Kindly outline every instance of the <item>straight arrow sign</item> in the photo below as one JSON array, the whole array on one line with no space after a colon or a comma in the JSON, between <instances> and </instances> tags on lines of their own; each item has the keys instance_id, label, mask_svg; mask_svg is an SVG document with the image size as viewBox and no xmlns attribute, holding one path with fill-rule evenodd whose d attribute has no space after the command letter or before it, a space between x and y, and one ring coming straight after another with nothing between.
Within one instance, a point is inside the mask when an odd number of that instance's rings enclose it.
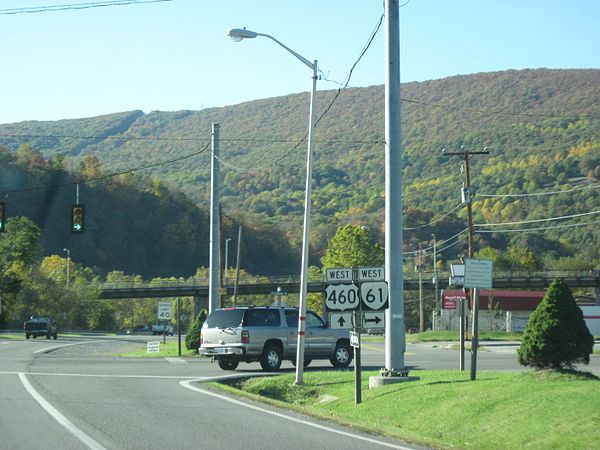
<instances>
[{"instance_id":1,"label":"straight arrow sign","mask_svg":"<svg viewBox=\"0 0 600 450\"><path fill-rule=\"evenodd\" d=\"M330 328L335 329L348 329L352 328L352 312L331 312L330 315Z\"/></svg>"}]
</instances>

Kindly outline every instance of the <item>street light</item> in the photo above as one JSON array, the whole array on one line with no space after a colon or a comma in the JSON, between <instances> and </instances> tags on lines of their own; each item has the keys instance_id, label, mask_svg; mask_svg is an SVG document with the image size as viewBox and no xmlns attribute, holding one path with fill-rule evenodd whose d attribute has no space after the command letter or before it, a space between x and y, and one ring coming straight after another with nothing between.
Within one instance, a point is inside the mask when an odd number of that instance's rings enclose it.
<instances>
[{"instance_id":1,"label":"street light","mask_svg":"<svg viewBox=\"0 0 600 450\"><path fill-rule=\"evenodd\" d=\"M304 351L305 333L305 321L307 301L307 284L309 249L310 214L311 202L312 166L312 152L314 120L314 109L317 75L317 60L311 62L288 47L270 35L256 32L245 29L230 29L228 35L233 41L238 42L244 39L251 39L260 36L268 38L275 42L297 58L304 64L313 70L311 89L308 132L305 192L305 203L303 229L302 266L301 270L299 312L298 341L296 360L296 376L295 385L303 384Z\"/></svg>"},{"instance_id":2,"label":"street light","mask_svg":"<svg viewBox=\"0 0 600 450\"><path fill-rule=\"evenodd\" d=\"M63 248L63 251L66 252L67 257L66 270L66 285L67 289L69 288L70 284L70 250L67 248Z\"/></svg>"}]
</instances>

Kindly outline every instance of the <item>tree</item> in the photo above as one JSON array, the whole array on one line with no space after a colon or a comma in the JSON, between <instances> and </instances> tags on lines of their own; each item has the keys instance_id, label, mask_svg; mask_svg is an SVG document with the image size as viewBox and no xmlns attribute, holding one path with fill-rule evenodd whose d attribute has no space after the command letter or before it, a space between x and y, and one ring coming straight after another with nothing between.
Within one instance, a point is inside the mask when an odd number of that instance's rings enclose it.
<instances>
[{"instance_id":1,"label":"tree","mask_svg":"<svg viewBox=\"0 0 600 450\"><path fill-rule=\"evenodd\" d=\"M575 302L570 290L562 280L556 278L549 287L543 299L531 315L524 332L518 354L520 364L532 366L539 369L550 368L556 370L567 368L572 369L575 362L589 363L589 356L593 350L594 340L585 323L582 312Z\"/></svg>"},{"instance_id":2,"label":"tree","mask_svg":"<svg viewBox=\"0 0 600 450\"><path fill-rule=\"evenodd\" d=\"M191 325L186 335L185 340L185 345L188 350L199 350L199 343L200 331L204 322L208 315L206 310L202 309L199 313L197 317Z\"/></svg>"},{"instance_id":3,"label":"tree","mask_svg":"<svg viewBox=\"0 0 600 450\"><path fill-rule=\"evenodd\" d=\"M373 239L369 230L364 227L353 225L347 225L339 228L329 243L326 251L322 260L323 268L370 266L382 266L384 263L384 248L378 243L373 243Z\"/></svg>"}]
</instances>

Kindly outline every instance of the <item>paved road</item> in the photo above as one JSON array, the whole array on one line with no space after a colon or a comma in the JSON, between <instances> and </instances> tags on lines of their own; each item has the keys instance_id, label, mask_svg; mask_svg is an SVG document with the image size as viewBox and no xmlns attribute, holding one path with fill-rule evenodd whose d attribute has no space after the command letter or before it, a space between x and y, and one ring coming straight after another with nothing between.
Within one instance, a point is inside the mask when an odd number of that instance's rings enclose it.
<instances>
[{"instance_id":1,"label":"paved road","mask_svg":"<svg viewBox=\"0 0 600 450\"><path fill-rule=\"evenodd\" d=\"M141 359L112 357L115 351L144 345L143 341L152 338L140 337L138 344L118 340L94 340L60 338L56 341L37 340L21 341L0 340L0 428L2 432L0 448L15 449L151 449L302 449L310 448L353 449L414 448L397 441L366 434L260 404L243 401L207 389L200 381L227 374L205 358ZM252 374L260 367L256 364L247 364L240 373Z\"/></svg>"},{"instance_id":2,"label":"paved road","mask_svg":"<svg viewBox=\"0 0 600 450\"><path fill-rule=\"evenodd\" d=\"M205 358L168 358L145 359L112 357L115 353L143 347L146 341L157 339L150 336L134 337L119 337L108 339L60 338L56 341L38 340L0 340L0 448L17 449L43 448L47 450L60 449L199 449L286 449L326 448L335 449L416 448L401 442L364 434L292 413L237 399L209 390L201 381L233 374L222 370ZM458 369L458 353L453 344L408 344L405 362L413 375L424 369ZM478 370L524 370L516 361L516 344L484 343L478 359ZM363 341L363 369L378 369L384 366L384 344ZM240 365L235 374L261 373L258 363ZM591 365L581 367L600 376L600 356L593 356ZM315 361L311 367L330 368L328 361ZM286 361L281 368L285 371L294 371L292 364ZM466 352L467 371L470 355Z\"/></svg>"}]
</instances>

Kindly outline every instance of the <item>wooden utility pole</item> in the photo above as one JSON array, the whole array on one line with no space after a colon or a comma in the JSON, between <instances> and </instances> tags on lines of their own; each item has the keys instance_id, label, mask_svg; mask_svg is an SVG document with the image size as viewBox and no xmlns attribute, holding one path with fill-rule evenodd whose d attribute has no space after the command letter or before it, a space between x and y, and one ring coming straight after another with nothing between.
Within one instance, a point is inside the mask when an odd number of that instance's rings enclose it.
<instances>
[{"instance_id":1,"label":"wooden utility pole","mask_svg":"<svg viewBox=\"0 0 600 450\"><path fill-rule=\"evenodd\" d=\"M463 159L463 168L464 178L462 190L462 203L466 204L467 210L468 244L468 258L473 258L473 231L472 208L472 195L470 185L470 181L469 160L472 155L489 154L486 147L483 151L468 151L462 145L459 152L447 152L446 149L441 150L444 156L461 156ZM472 328L471 361L471 367L470 376L471 380L475 380L476 376L478 338L478 329L479 303L478 293L471 290L470 296L472 304ZM461 330L461 349L464 345L464 330Z\"/></svg>"}]
</instances>

